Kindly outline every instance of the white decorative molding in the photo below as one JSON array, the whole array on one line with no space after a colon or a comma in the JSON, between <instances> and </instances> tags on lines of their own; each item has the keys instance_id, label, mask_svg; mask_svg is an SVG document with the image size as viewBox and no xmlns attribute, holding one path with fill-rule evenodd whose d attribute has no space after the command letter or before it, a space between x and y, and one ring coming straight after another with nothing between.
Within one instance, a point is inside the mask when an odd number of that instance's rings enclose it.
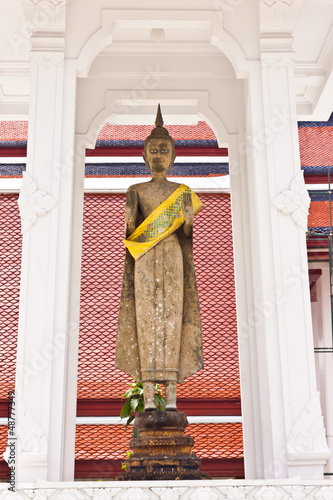
<instances>
[{"instance_id":1,"label":"white decorative molding","mask_svg":"<svg viewBox=\"0 0 333 500\"><path fill-rule=\"evenodd\" d=\"M56 200L44 191L38 190L37 185L33 178L25 172L23 172L23 180L18 202L21 218L21 230L22 234L31 228L35 224L37 217L45 215L53 209L57 203Z\"/></svg>"},{"instance_id":2,"label":"white decorative molding","mask_svg":"<svg viewBox=\"0 0 333 500\"><path fill-rule=\"evenodd\" d=\"M274 487L267 485L269 486L263 486L253 494L254 499L257 500L286 500L286 496L284 492L282 491L277 491Z\"/></svg>"},{"instance_id":3,"label":"white decorative molding","mask_svg":"<svg viewBox=\"0 0 333 500\"><path fill-rule=\"evenodd\" d=\"M290 500L306 500L314 489L314 486L283 486L283 490L286 491Z\"/></svg>"},{"instance_id":4,"label":"white decorative molding","mask_svg":"<svg viewBox=\"0 0 333 500\"><path fill-rule=\"evenodd\" d=\"M310 202L310 198L304 182L303 172L301 170L291 183L289 190L284 191L280 194L272 201L272 205L283 214L291 216L295 224L299 226L303 231L307 232L307 219Z\"/></svg>"},{"instance_id":5,"label":"white decorative molding","mask_svg":"<svg viewBox=\"0 0 333 500\"><path fill-rule=\"evenodd\" d=\"M237 489L233 487L218 487L217 489L224 495L227 500L246 500L250 494L251 490L255 489L254 488L253 486L239 486Z\"/></svg>"},{"instance_id":6,"label":"white decorative molding","mask_svg":"<svg viewBox=\"0 0 333 500\"><path fill-rule=\"evenodd\" d=\"M15 493L6 489L5 491L0 492L0 500L14 500L17 498L24 498L24 495L18 496L18 495L15 491Z\"/></svg>"},{"instance_id":7,"label":"white decorative molding","mask_svg":"<svg viewBox=\"0 0 333 500\"><path fill-rule=\"evenodd\" d=\"M309 460L309 455L313 455L313 460L322 460L325 462L330 455L330 451L327 446L322 414L320 404L320 396L318 391L307 404L294 424L288 438L287 445L289 463L295 461L304 459Z\"/></svg>"},{"instance_id":8,"label":"white decorative molding","mask_svg":"<svg viewBox=\"0 0 333 500\"><path fill-rule=\"evenodd\" d=\"M42 455L47 453L47 437L39 424L25 407L22 401L19 401L18 410L19 408L19 414L17 418L16 429L16 434L18 441L18 454L34 454Z\"/></svg>"},{"instance_id":9,"label":"white decorative molding","mask_svg":"<svg viewBox=\"0 0 333 500\"><path fill-rule=\"evenodd\" d=\"M314 498L317 500L333 500L333 487L331 486L324 486L318 491L314 494Z\"/></svg>"},{"instance_id":10,"label":"white decorative molding","mask_svg":"<svg viewBox=\"0 0 333 500\"><path fill-rule=\"evenodd\" d=\"M189 499L192 500L217 500L221 497L217 491L210 487L198 487L192 492L190 492Z\"/></svg>"},{"instance_id":11,"label":"white decorative molding","mask_svg":"<svg viewBox=\"0 0 333 500\"><path fill-rule=\"evenodd\" d=\"M25 500L29 499L38 500L93 500L108 500L112 499L119 500L199 500L333 500L333 480L310 480L302 481L297 478L292 479L270 480L212 480L198 481L181 481L182 486L178 486L179 481L160 481L161 487L153 486L157 482L142 481L142 488L128 482L122 485L109 481L89 481L88 486L86 482L59 483L47 482L48 487L46 489L44 484L25 485L22 489L17 485L15 493L8 492L8 484L0 483L0 500Z\"/></svg>"},{"instance_id":12,"label":"white decorative molding","mask_svg":"<svg viewBox=\"0 0 333 500\"><path fill-rule=\"evenodd\" d=\"M83 492L77 489L67 488L61 491L59 495L56 496L57 500L85 500L85 496Z\"/></svg>"},{"instance_id":13,"label":"white decorative molding","mask_svg":"<svg viewBox=\"0 0 333 500\"><path fill-rule=\"evenodd\" d=\"M54 67L63 67L64 63L64 52L48 51L30 51L30 61L33 66L42 66L47 68Z\"/></svg>"},{"instance_id":14,"label":"white decorative molding","mask_svg":"<svg viewBox=\"0 0 333 500\"><path fill-rule=\"evenodd\" d=\"M304 0L260 0L260 38L261 58L263 67L276 67L289 66L294 64L294 55L292 49L294 40L293 36L293 32L300 14Z\"/></svg>"},{"instance_id":15,"label":"white decorative molding","mask_svg":"<svg viewBox=\"0 0 333 500\"><path fill-rule=\"evenodd\" d=\"M121 488L102 488L104 489L98 488L87 488L83 490L90 496L88 497L92 498L94 500L112 500L113 497L121 491Z\"/></svg>"},{"instance_id":16,"label":"white decorative molding","mask_svg":"<svg viewBox=\"0 0 333 500\"><path fill-rule=\"evenodd\" d=\"M158 488L152 487L151 490L162 500L179 500L180 498L185 492L188 488L184 487L176 488L176 487L171 489L166 487Z\"/></svg>"},{"instance_id":17,"label":"white decorative molding","mask_svg":"<svg viewBox=\"0 0 333 500\"><path fill-rule=\"evenodd\" d=\"M124 489L123 491L118 498L120 499L118 500L148 500L151 498L149 492L144 490L145 489L134 487L136 488L128 489Z\"/></svg>"},{"instance_id":18,"label":"white decorative molding","mask_svg":"<svg viewBox=\"0 0 333 500\"><path fill-rule=\"evenodd\" d=\"M302 7L304 0L260 0L260 28L262 32L281 30L288 32L290 32L294 29Z\"/></svg>"},{"instance_id":19,"label":"white decorative molding","mask_svg":"<svg viewBox=\"0 0 333 500\"><path fill-rule=\"evenodd\" d=\"M294 54L292 51L282 52L269 52L261 51L261 57L262 67L277 67L294 66Z\"/></svg>"},{"instance_id":20,"label":"white decorative molding","mask_svg":"<svg viewBox=\"0 0 333 500\"><path fill-rule=\"evenodd\" d=\"M51 495L58 490L54 489L46 489L40 488L42 489L24 490L23 491L26 495L34 500L48 500Z\"/></svg>"},{"instance_id":21,"label":"white decorative molding","mask_svg":"<svg viewBox=\"0 0 333 500\"><path fill-rule=\"evenodd\" d=\"M45 30L50 27L55 28L55 27L64 28L65 24L65 12L66 0L21 0L23 11L28 28L30 32Z\"/></svg>"},{"instance_id":22,"label":"white decorative molding","mask_svg":"<svg viewBox=\"0 0 333 500\"><path fill-rule=\"evenodd\" d=\"M4 459L8 463L10 456L10 446L15 438L15 447L16 463L22 463L26 461L26 458L31 459L36 462L36 458L40 465L47 461L47 439L45 434L41 427L25 407L21 400L17 406L19 412L15 417L16 419L14 432L15 436L13 437L12 433L9 429L8 436L8 443L7 448L3 455ZM45 500L46 496L39 491L39 496L44 497L39 500ZM35 498L34 494L30 493L26 493L33 498Z\"/></svg>"}]
</instances>

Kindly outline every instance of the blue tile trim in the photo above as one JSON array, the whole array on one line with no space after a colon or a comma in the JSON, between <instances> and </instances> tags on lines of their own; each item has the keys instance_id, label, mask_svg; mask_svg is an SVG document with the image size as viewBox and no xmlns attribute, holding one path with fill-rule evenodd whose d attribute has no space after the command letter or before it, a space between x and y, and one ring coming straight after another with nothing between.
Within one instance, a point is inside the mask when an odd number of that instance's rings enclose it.
<instances>
[{"instance_id":1,"label":"blue tile trim","mask_svg":"<svg viewBox=\"0 0 333 500\"><path fill-rule=\"evenodd\" d=\"M96 148L113 147L122 147L120 146L129 147L144 147L144 140L96 140ZM218 144L216 140L175 140L175 145L178 146L190 147L193 146L203 146L218 147Z\"/></svg>"},{"instance_id":2,"label":"blue tile trim","mask_svg":"<svg viewBox=\"0 0 333 500\"><path fill-rule=\"evenodd\" d=\"M0 162L0 176L2 177L9 176L7 177L16 176L22 176L23 171L27 170L26 169L26 165L24 163L20 164L1 164Z\"/></svg>"},{"instance_id":3,"label":"blue tile trim","mask_svg":"<svg viewBox=\"0 0 333 500\"><path fill-rule=\"evenodd\" d=\"M144 147L144 140L96 140L96 148L113 147ZM214 147L218 147L218 144L216 140L175 140L175 145L180 147L203 146ZM22 148L27 146L27 141L0 141L0 146L3 148Z\"/></svg>"},{"instance_id":4,"label":"blue tile trim","mask_svg":"<svg viewBox=\"0 0 333 500\"><path fill-rule=\"evenodd\" d=\"M86 163L85 175L94 176L146 176L148 173L145 164L141 163ZM173 166L171 176L198 176L221 175L229 174L229 167L227 163L175 163Z\"/></svg>"},{"instance_id":5,"label":"blue tile trim","mask_svg":"<svg viewBox=\"0 0 333 500\"><path fill-rule=\"evenodd\" d=\"M141 163L87 163L85 169L85 175L92 176L99 176L140 177L148 175L145 164ZM229 168L228 163L175 163L172 170L171 176L178 177L191 177L217 175L224 175L229 173ZM19 164L0 164L0 177L21 176L26 167L25 163Z\"/></svg>"},{"instance_id":6,"label":"blue tile trim","mask_svg":"<svg viewBox=\"0 0 333 500\"><path fill-rule=\"evenodd\" d=\"M329 196L328 191L313 191L309 190L309 193L311 201L315 202L316 201L327 201L329 200ZM332 200L333 202L333 199Z\"/></svg>"},{"instance_id":7,"label":"blue tile trim","mask_svg":"<svg viewBox=\"0 0 333 500\"><path fill-rule=\"evenodd\" d=\"M315 122L311 122L303 121L298 122L298 127L302 128L305 127L333 127L333 113L332 113L328 121L324 122L319 121Z\"/></svg>"},{"instance_id":8,"label":"blue tile trim","mask_svg":"<svg viewBox=\"0 0 333 500\"><path fill-rule=\"evenodd\" d=\"M0 139L0 147L3 148L23 148L27 146L27 141L1 141Z\"/></svg>"},{"instance_id":9,"label":"blue tile trim","mask_svg":"<svg viewBox=\"0 0 333 500\"><path fill-rule=\"evenodd\" d=\"M307 234L310 235L312 233L329 234L330 230L330 227L323 226L321 227L308 227L308 231Z\"/></svg>"},{"instance_id":10,"label":"blue tile trim","mask_svg":"<svg viewBox=\"0 0 333 500\"><path fill-rule=\"evenodd\" d=\"M329 167L330 169L330 173L333 174L333 166L303 166L301 167L304 172L304 174L315 174L320 175L325 174L327 175Z\"/></svg>"}]
</instances>

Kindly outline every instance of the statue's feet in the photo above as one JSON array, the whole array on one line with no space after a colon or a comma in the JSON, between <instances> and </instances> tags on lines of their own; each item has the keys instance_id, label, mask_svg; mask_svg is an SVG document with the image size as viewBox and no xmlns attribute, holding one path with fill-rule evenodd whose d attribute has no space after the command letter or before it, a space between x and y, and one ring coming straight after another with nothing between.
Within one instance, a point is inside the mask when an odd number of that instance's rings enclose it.
<instances>
[{"instance_id":1,"label":"statue's feet","mask_svg":"<svg viewBox=\"0 0 333 500\"><path fill-rule=\"evenodd\" d=\"M164 383L165 389L166 409L166 411L177 411L176 402L177 383L172 381L169 381Z\"/></svg>"},{"instance_id":2,"label":"statue's feet","mask_svg":"<svg viewBox=\"0 0 333 500\"><path fill-rule=\"evenodd\" d=\"M144 381L146 382L143 382L143 391L145 406L145 411L156 411L155 402L155 384L156 383Z\"/></svg>"}]
</instances>

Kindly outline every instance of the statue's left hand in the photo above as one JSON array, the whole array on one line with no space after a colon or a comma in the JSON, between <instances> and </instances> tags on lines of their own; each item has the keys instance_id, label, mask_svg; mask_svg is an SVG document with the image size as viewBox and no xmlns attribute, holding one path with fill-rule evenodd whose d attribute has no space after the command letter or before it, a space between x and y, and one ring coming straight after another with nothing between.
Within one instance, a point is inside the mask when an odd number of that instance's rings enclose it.
<instances>
[{"instance_id":1,"label":"statue's left hand","mask_svg":"<svg viewBox=\"0 0 333 500\"><path fill-rule=\"evenodd\" d=\"M188 226L192 226L193 224L194 216L194 212L193 207L192 198L190 193L184 193L183 197L182 206L183 215L185 220L185 225Z\"/></svg>"}]
</instances>

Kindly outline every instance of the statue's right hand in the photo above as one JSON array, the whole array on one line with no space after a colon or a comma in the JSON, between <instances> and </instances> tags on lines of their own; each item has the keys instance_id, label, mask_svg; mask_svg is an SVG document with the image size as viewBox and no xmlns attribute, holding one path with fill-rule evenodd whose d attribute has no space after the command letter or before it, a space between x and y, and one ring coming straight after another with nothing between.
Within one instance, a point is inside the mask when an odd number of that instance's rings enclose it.
<instances>
[{"instance_id":1,"label":"statue's right hand","mask_svg":"<svg viewBox=\"0 0 333 500\"><path fill-rule=\"evenodd\" d=\"M136 222L135 221L137 215L138 201L137 193L135 190L131 190L129 191L128 191L126 196L125 215L125 220L127 224L131 224Z\"/></svg>"}]
</instances>

